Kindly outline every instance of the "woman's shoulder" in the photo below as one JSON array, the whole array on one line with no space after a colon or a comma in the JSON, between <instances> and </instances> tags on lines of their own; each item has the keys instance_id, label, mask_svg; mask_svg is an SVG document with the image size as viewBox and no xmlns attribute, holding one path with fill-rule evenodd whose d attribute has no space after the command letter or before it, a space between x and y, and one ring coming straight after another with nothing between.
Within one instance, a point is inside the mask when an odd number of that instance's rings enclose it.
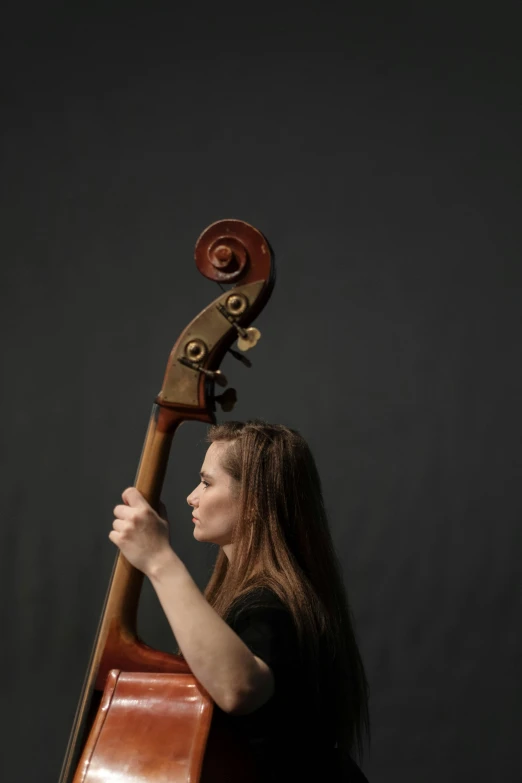
<instances>
[{"instance_id":1,"label":"woman's shoulder","mask_svg":"<svg viewBox=\"0 0 522 783\"><path fill-rule=\"evenodd\" d=\"M275 591L265 586L255 586L240 594L232 606L226 620L228 624L256 656L265 662L274 671L279 671L282 667L295 664L299 646L295 623L291 612Z\"/></svg>"},{"instance_id":2,"label":"woman's shoulder","mask_svg":"<svg viewBox=\"0 0 522 783\"><path fill-rule=\"evenodd\" d=\"M273 589L267 586L261 585L255 585L240 593L234 601L231 607L232 613L237 615L247 610L266 609L291 613L285 603Z\"/></svg>"},{"instance_id":3,"label":"woman's shoulder","mask_svg":"<svg viewBox=\"0 0 522 783\"><path fill-rule=\"evenodd\" d=\"M273 629L279 629L279 633L294 633L296 628L295 621L292 611L283 598L270 586L260 583L249 586L236 597L229 609L226 620L234 629L253 624L264 628L269 626Z\"/></svg>"},{"instance_id":4,"label":"woman's shoulder","mask_svg":"<svg viewBox=\"0 0 522 783\"><path fill-rule=\"evenodd\" d=\"M247 590L243 595L244 599L253 604L260 604L274 606L278 605L286 609L285 604L279 595L273 588L266 585L254 585Z\"/></svg>"}]
</instances>

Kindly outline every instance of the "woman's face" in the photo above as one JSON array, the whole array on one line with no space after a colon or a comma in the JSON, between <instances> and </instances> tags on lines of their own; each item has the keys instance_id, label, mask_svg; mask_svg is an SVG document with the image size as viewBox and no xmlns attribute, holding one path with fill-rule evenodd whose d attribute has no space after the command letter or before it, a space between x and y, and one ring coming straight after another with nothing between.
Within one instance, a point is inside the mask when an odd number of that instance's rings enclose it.
<instances>
[{"instance_id":1,"label":"woman's face","mask_svg":"<svg viewBox=\"0 0 522 783\"><path fill-rule=\"evenodd\" d=\"M232 533L239 516L239 488L237 483L223 468L221 463L222 457L229 445L224 442L217 441L211 444L207 450L200 474L201 482L186 499L193 510L194 536L198 541L211 542L223 547L226 555L230 560L231 550Z\"/></svg>"}]
</instances>

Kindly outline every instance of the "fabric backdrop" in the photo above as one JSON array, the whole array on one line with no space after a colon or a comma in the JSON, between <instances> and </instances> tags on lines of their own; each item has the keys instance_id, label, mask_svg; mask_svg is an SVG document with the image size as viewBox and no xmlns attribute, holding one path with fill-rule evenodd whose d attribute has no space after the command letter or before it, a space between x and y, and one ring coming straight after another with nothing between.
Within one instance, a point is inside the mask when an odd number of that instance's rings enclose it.
<instances>
[{"instance_id":1,"label":"fabric backdrop","mask_svg":"<svg viewBox=\"0 0 522 783\"><path fill-rule=\"evenodd\" d=\"M263 333L250 370L227 358L223 367L240 398L235 411L219 419L259 417L296 427L309 440L316 456L371 687L373 746L362 766L372 783L522 781L520 660L521 450L520 94L519 37L514 4L369 3L235 4L6 2L0 31L2 68L0 256L3 334L1 543L3 712L5 727L0 776L10 783L54 783L58 776L115 551L107 536L121 491L133 482L152 402L159 389L170 350L184 326L219 293L198 274L192 258L195 241L205 226L221 218L241 217L265 233L276 252L278 279L272 299L256 323ZM204 451L204 426L186 424L175 439L164 496L171 517L173 545L203 588L216 552L194 541L186 496L196 482ZM140 610L140 631L148 643L171 650L172 638L147 585Z\"/></svg>"}]
</instances>

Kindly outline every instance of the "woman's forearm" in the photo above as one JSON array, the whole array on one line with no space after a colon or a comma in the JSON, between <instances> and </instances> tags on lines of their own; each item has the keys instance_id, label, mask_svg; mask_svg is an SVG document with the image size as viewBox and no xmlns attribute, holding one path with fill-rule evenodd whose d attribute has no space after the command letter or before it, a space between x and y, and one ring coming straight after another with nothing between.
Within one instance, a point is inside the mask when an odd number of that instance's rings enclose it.
<instances>
[{"instance_id":1,"label":"woman's forearm","mask_svg":"<svg viewBox=\"0 0 522 783\"><path fill-rule=\"evenodd\" d=\"M255 656L235 633L207 602L182 562L173 551L169 550L148 574L182 653L193 673L221 709L227 712L242 714L252 711L265 702L273 693L273 677L269 668Z\"/></svg>"}]
</instances>

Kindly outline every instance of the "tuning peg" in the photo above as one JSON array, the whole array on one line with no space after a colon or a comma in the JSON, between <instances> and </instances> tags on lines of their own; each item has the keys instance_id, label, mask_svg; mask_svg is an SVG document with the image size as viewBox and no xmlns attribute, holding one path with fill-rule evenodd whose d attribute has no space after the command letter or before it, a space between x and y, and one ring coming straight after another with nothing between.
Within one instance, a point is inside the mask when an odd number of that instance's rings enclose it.
<instances>
[{"instance_id":1,"label":"tuning peg","mask_svg":"<svg viewBox=\"0 0 522 783\"><path fill-rule=\"evenodd\" d=\"M224 374L219 370L210 370L201 366L201 362L206 356L208 352L208 348L202 340L195 338L190 341L185 347L185 356L180 357L178 360L183 365L203 374L207 377L211 379L220 386L225 387L228 385L228 381Z\"/></svg>"},{"instance_id":2,"label":"tuning peg","mask_svg":"<svg viewBox=\"0 0 522 783\"><path fill-rule=\"evenodd\" d=\"M221 370L212 371L200 366L199 364L185 357L181 357L177 360L185 366L189 367L193 370L201 373L211 379L221 387L226 387L228 384L228 380Z\"/></svg>"},{"instance_id":3,"label":"tuning peg","mask_svg":"<svg viewBox=\"0 0 522 783\"><path fill-rule=\"evenodd\" d=\"M212 379L217 384L222 387L226 387L228 385L228 381L225 375L220 370L212 371L199 367L197 369L208 377Z\"/></svg>"},{"instance_id":4,"label":"tuning peg","mask_svg":"<svg viewBox=\"0 0 522 783\"><path fill-rule=\"evenodd\" d=\"M219 403L221 409L225 412L229 412L233 410L237 401L237 391L233 388L229 388L224 392L220 395L215 397L214 400Z\"/></svg>"},{"instance_id":5,"label":"tuning peg","mask_svg":"<svg viewBox=\"0 0 522 783\"><path fill-rule=\"evenodd\" d=\"M252 362L246 357L242 354L232 349L229 349L229 353L237 360L239 361L247 367L250 368L252 367Z\"/></svg>"},{"instance_id":6,"label":"tuning peg","mask_svg":"<svg viewBox=\"0 0 522 783\"><path fill-rule=\"evenodd\" d=\"M237 319L241 317L248 307L248 300L243 294L233 293L227 299L224 305L220 303L217 306L218 311L228 320L238 333L238 346L241 351L246 351L255 346L262 335L259 330L254 327L250 327L246 329L237 323Z\"/></svg>"},{"instance_id":7,"label":"tuning peg","mask_svg":"<svg viewBox=\"0 0 522 783\"><path fill-rule=\"evenodd\" d=\"M245 330L242 330L243 334L240 335L237 342L238 346L241 351L246 351L250 349L255 346L261 337L261 333L256 327L250 327Z\"/></svg>"}]
</instances>

